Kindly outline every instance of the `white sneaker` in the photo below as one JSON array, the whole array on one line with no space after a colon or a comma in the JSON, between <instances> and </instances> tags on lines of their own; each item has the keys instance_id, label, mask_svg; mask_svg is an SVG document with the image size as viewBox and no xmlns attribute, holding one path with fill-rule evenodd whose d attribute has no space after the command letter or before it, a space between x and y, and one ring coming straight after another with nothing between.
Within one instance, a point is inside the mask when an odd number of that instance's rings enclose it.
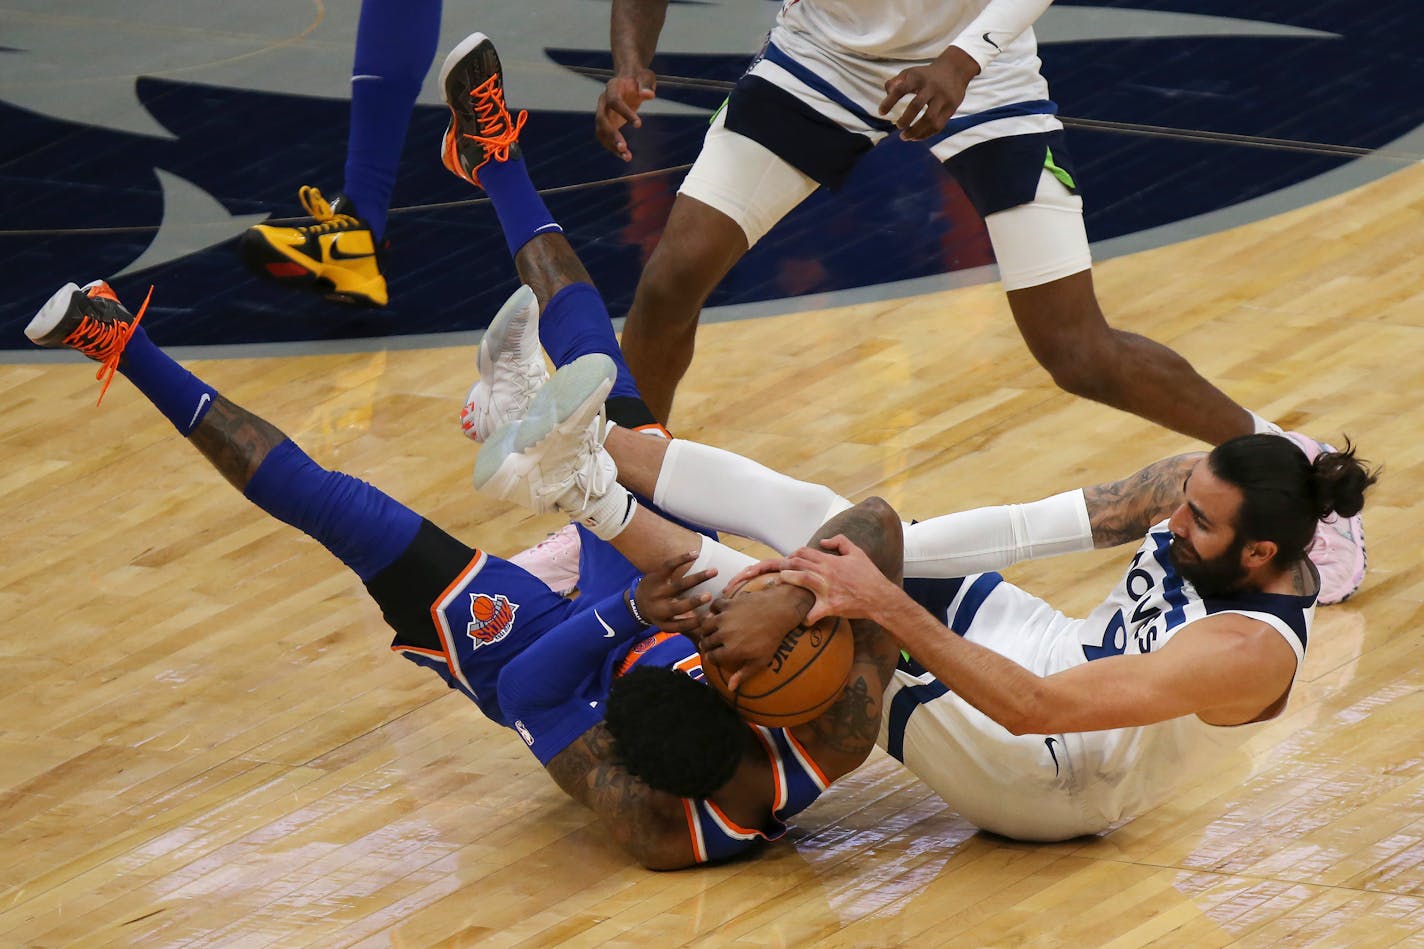
<instances>
[{"instance_id":1,"label":"white sneaker","mask_svg":"<svg viewBox=\"0 0 1424 949\"><path fill-rule=\"evenodd\" d=\"M1321 584L1317 602L1323 606L1342 602L1354 593L1362 583L1366 570L1366 554L1362 514L1346 518L1333 514L1319 522L1308 554L1320 574ZM1285 431L1284 435L1298 446L1312 462L1324 451L1336 451L1332 446L1299 433Z\"/></svg>"},{"instance_id":2,"label":"white sneaker","mask_svg":"<svg viewBox=\"0 0 1424 949\"><path fill-rule=\"evenodd\" d=\"M538 330L539 309L534 293L527 285L521 285L506 301L484 334L478 349L477 364L480 377L469 391L461 415L461 428L466 436L482 444L499 426L521 418L535 394L550 378L539 341Z\"/></svg>"},{"instance_id":3,"label":"white sneaker","mask_svg":"<svg viewBox=\"0 0 1424 949\"><path fill-rule=\"evenodd\" d=\"M580 357L557 371L530 403L523 419L502 426L489 437L475 462L474 485L477 490L521 504L540 514L558 510L575 517L616 483L617 467L603 447L605 432L603 402L616 377L616 366L606 354L594 353Z\"/></svg>"},{"instance_id":4,"label":"white sneaker","mask_svg":"<svg viewBox=\"0 0 1424 949\"><path fill-rule=\"evenodd\" d=\"M561 595L567 595L577 588L579 579L579 563L581 544L578 531L572 523L551 534L535 546L508 558L510 562L522 568L545 583L552 590Z\"/></svg>"}]
</instances>

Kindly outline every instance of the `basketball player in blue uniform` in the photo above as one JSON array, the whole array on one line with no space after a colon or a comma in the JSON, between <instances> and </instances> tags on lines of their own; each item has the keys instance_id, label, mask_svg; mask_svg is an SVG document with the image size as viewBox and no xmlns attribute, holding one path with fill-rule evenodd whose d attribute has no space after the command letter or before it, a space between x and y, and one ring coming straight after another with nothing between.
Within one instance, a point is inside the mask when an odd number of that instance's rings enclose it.
<instances>
[{"instance_id":1,"label":"basketball player in blue uniform","mask_svg":"<svg viewBox=\"0 0 1424 949\"><path fill-rule=\"evenodd\" d=\"M958 182L985 222L1013 316L1031 352L1065 391L1110 405L1214 445L1237 435L1281 429L1232 401L1171 348L1108 325L1095 294L1082 203L1060 120L1040 68L1033 25L1050 4L1043 0L784 0L766 44L711 122L701 152L679 190L665 230L640 279L621 340L626 359L653 412L666 423L677 385L691 361L700 309L713 289L750 247L819 186L839 189L863 154L892 133L921 142ZM600 140L613 153L632 158L622 128L640 124L636 109L655 94L655 76L650 68L669 0L614 0L611 13L614 74L599 101L595 126ZM1365 571L1363 523L1358 517L1323 520L1311 555L1322 575L1321 603L1339 602L1358 589ZM1328 447L1297 435L1307 453Z\"/></svg>"},{"instance_id":2,"label":"basketball player in blue uniform","mask_svg":"<svg viewBox=\"0 0 1424 949\"><path fill-rule=\"evenodd\" d=\"M57 290L25 330L38 346L72 348L127 377L228 480L259 508L313 536L356 573L396 634L391 647L473 701L488 718L516 732L563 790L595 812L621 847L649 868L670 869L728 858L765 839L773 839L835 779L858 766L874 744L881 696L894 670L895 648L871 623L854 622L855 657L840 699L823 716L791 729L770 729L745 723L704 683L695 644L678 633L694 624L689 612L709 599L749 559L693 529L668 521L606 479L590 453L561 462L549 453L522 486L528 496L556 502L594 489L609 505L585 507L580 523L609 542L587 538L581 597L571 602L514 564L468 546L363 481L320 467L274 426L234 404L162 353L139 324L146 307L131 315L104 282ZM473 92L499 74L493 47L477 33L454 50L442 73L453 115L446 137L447 164L468 180L481 170L526 285L498 315L480 349L486 373L469 425L490 435L491 458L510 447L530 452L603 428L605 408L629 427L651 419L618 356L606 309L530 182L516 151L491 147ZM854 535L899 577L899 523L885 503L870 501L838 515L821 536ZM785 632L801 622L811 598L790 589L739 593ZM560 370L544 385L532 384L528 353L538 349L536 322L558 345ZM560 486L549 475L558 468L568 475ZM541 323L534 299L546 301Z\"/></svg>"},{"instance_id":3,"label":"basketball player in blue uniform","mask_svg":"<svg viewBox=\"0 0 1424 949\"><path fill-rule=\"evenodd\" d=\"M1221 729L1265 722L1282 713L1309 641L1320 580L1305 551L1321 517L1358 514L1375 476L1349 449L1311 457L1286 438L1256 433L1227 441L1210 452L1167 458L1128 478L1023 504L956 513L904 526L904 584L887 580L843 537L758 566L817 594L808 621L825 614L872 618L907 651L883 700L880 743L975 825L1018 839L1055 840L1104 831L1161 802ZM604 442L622 481L668 511L789 551L803 531L850 504L827 488L790 479L728 452L682 440L660 444L613 430ZM1025 559L1138 542L1119 582L1085 619L1072 619L1004 580L997 571ZM704 656L727 670L760 667L774 648L741 603L719 603L698 631Z\"/></svg>"}]
</instances>

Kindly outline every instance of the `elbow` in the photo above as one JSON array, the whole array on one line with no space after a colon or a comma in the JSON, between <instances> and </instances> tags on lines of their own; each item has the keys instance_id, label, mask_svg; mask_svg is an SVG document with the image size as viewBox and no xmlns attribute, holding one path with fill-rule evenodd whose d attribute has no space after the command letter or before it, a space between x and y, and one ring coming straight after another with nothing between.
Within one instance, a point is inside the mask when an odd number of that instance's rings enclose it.
<instances>
[{"instance_id":1,"label":"elbow","mask_svg":"<svg viewBox=\"0 0 1424 949\"><path fill-rule=\"evenodd\" d=\"M1054 707L1042 679L1037 679L1029 687L1016 693L1010 707L999 723L1014 736L1058 734L1061 730L1055 720Z\"/></svg>"}]
</instances>

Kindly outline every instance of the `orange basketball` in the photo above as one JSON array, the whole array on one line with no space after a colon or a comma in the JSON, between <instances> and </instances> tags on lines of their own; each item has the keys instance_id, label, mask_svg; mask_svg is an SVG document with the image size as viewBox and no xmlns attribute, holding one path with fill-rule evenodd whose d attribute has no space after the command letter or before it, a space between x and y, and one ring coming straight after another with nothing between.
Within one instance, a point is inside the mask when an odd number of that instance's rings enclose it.
<instances>
[{"instance_id":1,"label":"orange basketball","mask_svg":"<svg viewBox=\"0 0 1424 949\"><path fill-rule=\"evenodd\" d=\"M826 617L816 624L798 626L786 633L767 667L743 681L735 692L730 690L720 669L710 662L703 664L707 681L730 702L740 716L755 723L775 727L789 727L810 721L825 712L841 696L853 659L853 639L850 623L842 617ZM756 578L736 593L762 588L778 581L773 574Z\"/></svg>"}]
</instances>

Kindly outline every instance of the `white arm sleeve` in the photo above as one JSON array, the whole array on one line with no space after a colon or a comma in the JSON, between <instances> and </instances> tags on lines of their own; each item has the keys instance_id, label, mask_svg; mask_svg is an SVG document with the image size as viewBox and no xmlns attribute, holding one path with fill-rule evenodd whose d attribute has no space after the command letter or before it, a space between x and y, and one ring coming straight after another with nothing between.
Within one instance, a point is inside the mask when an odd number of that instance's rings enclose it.
<instances>
[{"instance_id":1,"label":"white arm sleeve","mask_svg":"<svg viewBox=\"0 0 1424 949\"><path fill-rule=\"evenodd\" d=\"M1017 37L1036 22L1051 4L1051 0L992 0L985 8L950 44L966 51L983 68Z\"/></svg>"},{"instance_id":2,"label":"white arm sleeve","mask_svg":"<svg viewBox=\"0 0 1424 949\"><path fill-rule=\"evenodd\" d=\"M1081 488L1028 504L989 507L945 515L911 525L905 529L905 577L949 578L1002 569L1019 561L1093 549L1092 528Z\"/></svg>"},{"instance_id":3,"label":"white arm sleeve","mask_svg":"<svg viewBox=\"0 0 1424 949\"><path fill-rule=\"evenodd\" d=\"M853 505L825 486L798 481L734 453L682 439L671 440L654 489L653 503L665 511L699 525L759 541L784 555L804 545L816 530L833 516Z\"/></svg>"}]
</instances>

